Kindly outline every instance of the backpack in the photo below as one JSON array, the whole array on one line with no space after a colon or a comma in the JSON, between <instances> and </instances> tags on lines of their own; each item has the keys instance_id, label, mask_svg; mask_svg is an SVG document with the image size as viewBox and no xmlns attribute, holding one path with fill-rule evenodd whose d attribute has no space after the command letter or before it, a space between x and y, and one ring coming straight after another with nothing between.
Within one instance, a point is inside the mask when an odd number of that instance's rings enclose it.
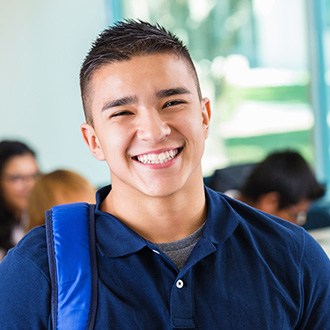
<instances>
[{"instance_id":1,"label":"backpack","mask_svg":"<svg viewBox=\"0 0 330 330\"><path fill-rule=\"evenodd\" d=\"M58 330L68 329L72 330L93 329L95 321L97 306L97 269L95 235L95 224L94 213L95 205L86 203L74 203L56 206L46 212L46 230L48 257L51 283L51 306L52 328Z\"/></svg>"}]
</instances>

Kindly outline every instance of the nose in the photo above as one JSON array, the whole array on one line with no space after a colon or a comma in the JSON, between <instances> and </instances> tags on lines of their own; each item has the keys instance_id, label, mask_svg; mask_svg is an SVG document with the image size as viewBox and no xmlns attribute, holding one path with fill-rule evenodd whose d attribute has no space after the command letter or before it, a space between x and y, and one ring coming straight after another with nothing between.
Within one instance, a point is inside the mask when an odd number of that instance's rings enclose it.
<instances>
[{"instance_id":1,"label":"nose","mask_svg":"<svg viewBox=\"0 0 330 330\"><path fill-rule=\"evenodd\" d=\"M167 123L156 110L153 112L149 112L141 116L137 133L138 138L142 140L153 142L157 142L161 141L165 138L171 133L171 129Z\"/></svg>"},{"instance_id":2,"label":"nose","mask_svg":"<svg viewBox=\"0 0 330 330\"><path fill-rule=\"evenodd\" d=\"M32 189L35 183L36 179L36 177L34 176L26 176L22 182L22 188L26 193L30 193L30 192Z\"/></svg>"},{"instance_id":3,"label":"nose","mask_svg":"<svg viewBox=\"0 0 330 330\"><path fill-rule=\"evenodd\" d=\"M36 179L33 177L27 177L25 180L26 187L31 190L33 187L35 183Z\"/></svg>"}]
</instances>

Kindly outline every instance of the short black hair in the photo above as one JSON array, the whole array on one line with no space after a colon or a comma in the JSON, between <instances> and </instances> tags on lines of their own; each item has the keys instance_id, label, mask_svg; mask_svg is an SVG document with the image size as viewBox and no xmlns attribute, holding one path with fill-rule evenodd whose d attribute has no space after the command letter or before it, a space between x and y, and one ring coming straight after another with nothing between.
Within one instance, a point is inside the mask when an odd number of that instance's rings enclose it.
<instances>
[{"instance_id":1,"label":"short black hair","mask_svg":"<svg viewBox=\"0 0 330 330\"><path fill-rule=\"evenodd\" d=\"M138 20L127 19L116 23L112 26L104 30L93 43L91 48L82 65L80 72L80 87L85 117L87 122L92 123L92 118L88 103L88 88L89 82L94 72L105 64L122 61L126 61L130 59L134 56L163 53L172 53L185 60L188 64L193 74L200 99L201 95L200 86L197 74L196 69L187 48L177 36L170 32L160 25Z\"/></svg>"},{"instance_id":2,"label":"short black hair","mask_svg":"<svg viewBox=\"0 0 330 330\"><path fill-rule=\"evenodd\" d=\"M281 151L276 151L268 155L265 159L255 166L240 190L243 198L255 202L263 195L270 192L277 192L279 195L279 209L283 209L296 204L305 199L311 201L313 201L321 197L325 194L325 187L318 182L312 170L307 162L297 151L288 149Z\"/></svg>"}]
</instances>

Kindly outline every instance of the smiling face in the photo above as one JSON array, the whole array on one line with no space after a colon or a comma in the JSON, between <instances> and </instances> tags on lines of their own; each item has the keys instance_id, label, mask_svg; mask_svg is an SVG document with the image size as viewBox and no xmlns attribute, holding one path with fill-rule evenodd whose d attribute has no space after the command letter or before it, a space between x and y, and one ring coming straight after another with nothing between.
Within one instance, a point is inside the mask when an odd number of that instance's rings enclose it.
<instances>
[{"instance_id":1,"label":"smiling face","mask_svg":"<svg viewBox=\"0 0 330 330\"><path fill-rule=\"evenodd\" d=\"M111 172L112 184L112 191L117 191L123 194L142 194L155 197L167 196L183 189L187 189L202 180L201 160L207 135L210 112L210 105L207 99L200 100L196 83L191 69L183 59L171 54L157 54L153 55L137 56L128 61L117 62L105 65L97 70L93 75L90 82L89 97L94 126L83 124L82 131L85 139L95 157L100 160L106 160Z\"/></svg>"}]
</instances>

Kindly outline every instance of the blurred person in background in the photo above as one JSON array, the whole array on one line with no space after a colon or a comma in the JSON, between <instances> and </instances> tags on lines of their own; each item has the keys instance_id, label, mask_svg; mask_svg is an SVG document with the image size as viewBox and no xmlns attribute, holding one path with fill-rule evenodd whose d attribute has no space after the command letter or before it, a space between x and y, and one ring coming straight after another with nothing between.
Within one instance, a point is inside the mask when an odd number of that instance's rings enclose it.
<instances>
[{"instance_id":1,"label":"blurred person in background","mask_svg":"<svg viewBox=\"0 0 330 330\"><path fill-rule=\"evenodd\" d=\"M28 220L26 211L28 204L28 198L31 190L39 173L39 169L36 158L36 153L28 146L24 142L9 140L4 140L0 142L0 261L8 250L14 246L24 234Z\"/></svg>"},{"instance_id":2,"label":"blurred person in background","mask_svg":"<svg viewBox=\"0 0 330 330\"><path fill-rule=\"evenodd\" d=\"M96 188L85 178L76 172L64 169L59 169L48 173L41 175L37 180L30 194L28 207L29 223L28 230L45 223L45 211L56 205L77 202L82 202L95 203L95 198Z\"/></svg>"},{"instance_id":3,"label":"blurred person in background","mask_svg":"<svg viewBox=\"0 0 330 330\"><path fill-rule=\"evenodd\" d=\"M297 152L293 150L283 150L274 152L270 154L261 162L255 166L243 184L239 194L237 198L246 203L262 211L269 213L296 224L301 225L305 223L309 207L312 202L322 197L325 193L325 189L323 185L318 182L312 170L302 156Z\"/></svg>"}]
</instances>

